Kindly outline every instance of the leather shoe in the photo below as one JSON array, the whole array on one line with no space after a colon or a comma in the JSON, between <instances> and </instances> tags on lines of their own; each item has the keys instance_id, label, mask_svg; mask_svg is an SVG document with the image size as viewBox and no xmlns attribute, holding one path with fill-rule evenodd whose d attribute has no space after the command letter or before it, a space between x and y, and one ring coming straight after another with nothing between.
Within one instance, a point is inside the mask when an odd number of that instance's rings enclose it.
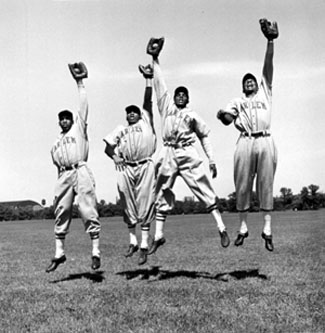
<instances>
[{"instance_id":1,"label":"leather shoe","mask_svg":"<svg viewBox=\"0 0 325 333\"><path fill-rule=\"evenodd\" d=\"M245 233L244 234L239 232L236 239L234 243L235 246L239 246L243 245L245 237L246 238L247 238L249 234L248 235L248 231Z\"/></svg>"},{"instance_id":2,"label":"leather shoe","mask_svg":"<svg viewBox=\"0 0 325 333\"><path fill-rule=\"evenodd\" d=\"M147 261L148 249L144 248L140 248L140 252L138 261L138 265L142 265L146 263Z\"/></svg>"},{"instance_id":3,"label":"leather shoe","mask_svg":"<svg viewBox=\"0 0 325 333\"><path fill-rule=\"evenodd\" d=\"M262 237L265 241L265 247L267 250L272 252L274 249L274 248L272 240L272 235L266 235L263 231L261 235Z\"/></svg>"},{"instance_id":4,"label":"leather shoe","mask_svg":"<svg viewBox=\"0 0 325 333\"><path fill-rule=\"evenodd\" d=\"M153 240L155 241L153 242L151 247L148 253L148 255L150 255L156 252L159 247L163 245L166 241L167 240L163 237L157 240Z\"/></svg>"},{"instance_id":5,"label":"leather shoe","mask_svg":"<svg viewBox=\"0 0 325 333\"><path fill-rule=\"evenodd\" d=\"M91 267L94 271L95 270L99 269L101 265L101 261L99 256L92 256L92 263Z\"/></svg>"},{"instance_id":6,"label":"leather shoe","mask_svg":"<svg viewBox=\"0 0 325 333\"><path fill-rule=\"evenodd\" d=\"M228 247L230 243L230 241L226 230L225 230L222 232L219 231L219 232L221 239L221 243L222 247Z\"/></svg>"},{"instance_id":7,"label":"leather shoe","mask_svg":"<svg viewBox=\"0 0 325 333\"><path fill-rule=\"evenodd\" d=\"M132 257L134 253L138 251L139 247L138 249L138 245L130 244L127 252L125 255L126 258L131 257Z\"/></svg>"},{"instance_id":8,"label":"leather shoe","mask_svg":"<svg viewBox=\"0 0 325 333\"><path fill-rule=\"evenodd\" d=\"M66 261L66 256L64 255L59 258L53 258L51 261L51 263L46 270L47 273L54 271L55 271L58 266Z\"/></svg>"}]
</instances>

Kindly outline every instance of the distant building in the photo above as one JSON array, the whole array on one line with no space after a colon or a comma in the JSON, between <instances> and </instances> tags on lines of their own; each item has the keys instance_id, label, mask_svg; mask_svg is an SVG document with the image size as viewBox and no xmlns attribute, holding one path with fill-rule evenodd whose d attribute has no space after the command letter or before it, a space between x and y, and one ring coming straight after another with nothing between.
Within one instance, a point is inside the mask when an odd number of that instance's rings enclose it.
<instances>
[{"instance_id":1,"label":"distant building","mask_svg":"<svg viewBox=\"0 0 325 333\"><path fill-rule=\"evenodd\" d=\"M44 207L40 204L35 201L31 200L22 200L18 201L14 201L0 202L0 206L4 206L9 207L13 209L26 208L32 208L33 211L38 211L44 209Z\"/></svg>"}]
</instances>

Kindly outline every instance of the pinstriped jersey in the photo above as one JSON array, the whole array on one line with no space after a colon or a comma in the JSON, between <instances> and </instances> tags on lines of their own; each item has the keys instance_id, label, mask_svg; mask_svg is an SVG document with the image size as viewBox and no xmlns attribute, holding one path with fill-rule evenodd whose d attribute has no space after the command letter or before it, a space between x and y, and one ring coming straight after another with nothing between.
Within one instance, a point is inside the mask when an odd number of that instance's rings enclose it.
<instances>
[{"instance_id":1,"label":"pinstriped jersey","mask_svg":"<svg viewBox=\"0 0 325 333\"><path fill-rule=\"evenodd\" d=\"M267 83L265 77L263 76L257 92L253 97L249 97L243 96L242 97L233 99L226 107L225 112L232 114L235 118L235 123L236 128L243 132L252 133L250 132L266 131L270 130L271 122L271 107L272 105L271 100L272 94L271 87Z\"/></svg>"},{"instance_id":2,"label":"pinstriped jersey","mask_svg":"<svg viewBox=\"0 0 325 333\"><path fill-rule=\"evenodd\" d=\"M195 143L196 137L200 138L208 136L210 130L202 118L194 111L187 107L183 109L178 109L174 102L174 101L167 89L163 78L161 72L160 66L156 63L154 63L154 81L158 104L158 108L162 121L162 135L163 141L170 141L180 143Z\"/></svg>"},{"instance_id":3,"label":"pinstriped jersey","mask_svg":"<svg viewBox=\"0 0 325 333\"><path fill-rule=\"evenodd\" d=\"M121 157L129 161L138 161L147 158L151 157L154 153L156 149L156 136L150 119L147 112L141 112L141 117L136 124L126 126L122 125L118 126L113 132L107 135L103 140L118 151L115 152Z\"/></svg>"},{"instance_id":4,"label":"pinstriped jersey","mask_svg":"<svg viewBox=\"0 0 325 333\"><path fill-rule=\"evenodd\" d=\"M51 150L52 159L55 165L59 166L64 166L68 167L80 162L88 160L89 144L87 134L87 125L78 111L78 113L75 117L73 125L67 133L61 133L56 140Z\"/></svg>"}]
</instances>

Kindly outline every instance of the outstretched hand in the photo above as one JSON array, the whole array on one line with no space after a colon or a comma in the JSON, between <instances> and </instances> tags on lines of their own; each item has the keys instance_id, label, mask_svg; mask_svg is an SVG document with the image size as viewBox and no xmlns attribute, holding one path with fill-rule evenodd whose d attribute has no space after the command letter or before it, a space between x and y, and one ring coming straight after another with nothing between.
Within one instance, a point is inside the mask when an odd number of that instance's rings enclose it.
<instances>
[{"instance_id":1,"label":"outstretched hand","mask_svg":"<svg viewBox=\"0 0 325 333\"><path fill-rule=\"evenodd\" d=\"M151 38L148 43L147 48L147 54L152 55L153 58L158 58L159 55L163 47L164 43L164 37L160 37L162 38Z\"/></svg>"},{"instance_id":2,"label":"outstretched hand","mask_svg":"<svg viewBox=\"0 0 325 333\"><path fill-rule=\"evenodd\" d=\"M88 71L86 65L82 62L78 62L80 63L68 64L68 66L70 71L74 79L77 81L87 78L88 78Z\"/></svg>"}]
</instances>

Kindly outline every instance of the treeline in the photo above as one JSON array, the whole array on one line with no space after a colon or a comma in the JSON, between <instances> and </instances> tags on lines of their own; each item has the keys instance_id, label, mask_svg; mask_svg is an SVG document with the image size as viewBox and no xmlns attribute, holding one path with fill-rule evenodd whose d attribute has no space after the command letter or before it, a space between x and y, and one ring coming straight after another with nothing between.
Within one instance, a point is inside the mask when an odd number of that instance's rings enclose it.
<instances>
[{"instance_id":1,"label":"treeline","mask_svg":"<svg viewBox=\"0 0 325 333\"><path fill-rule=\"evenodd\" d=\"M321 208L325 208L325 194L319 191L319 186L312 184L306 187L303 187L299 194L293 194L291 189L283 187L280 190L280 195L274 197L274 211L295 210L316 210ZM54 207L50 206L40 210L35 210L31 207L21 207L15 208L8 206L0 205L0 221L22 220L41 219L54 219ZM183 201L176 201L175 206L171 213L172 215L189 214L202 214L206 213L205 205L188 198ZM123 216L123 212L120 203L106 203L103 199L97 204L99 216L102 217ZM232 192L227 198L217 198L218 207L221 212L236 212L236 193ZM250 211L255 212L259 211L259 205L256 193L253 192ZM72 218L79 218L77 206L74 204L73 209Z\"/></svg>"}]
</instances>

